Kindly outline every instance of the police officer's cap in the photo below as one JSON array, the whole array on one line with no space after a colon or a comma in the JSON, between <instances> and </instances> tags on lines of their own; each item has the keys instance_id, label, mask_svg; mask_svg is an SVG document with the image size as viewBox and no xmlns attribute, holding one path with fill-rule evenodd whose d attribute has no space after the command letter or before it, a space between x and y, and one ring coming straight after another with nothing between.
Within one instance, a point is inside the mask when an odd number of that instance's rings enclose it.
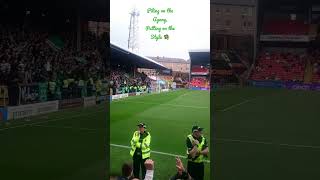
<instances>
[{"instance_id":1,"label":"police officer's cap","mask_svg":"<svg viewBox=\"0 0 320 180\"><path fill-rule=\"evenodd\" d=\"M136 126L141 127L147 128L146 124L144 123L140 123Z\"/></svg>"},{"instance_id":2,"label":"police officer's cap","mask_svg":"<svg viewBox=\"0 0 320 180\"><path fill-rule=\"evenodd\" d=\"M192 132L198 131L202 131L204 129L199 126L196 126L196 125L192 127Z\"/></svg>"}]
</instances>

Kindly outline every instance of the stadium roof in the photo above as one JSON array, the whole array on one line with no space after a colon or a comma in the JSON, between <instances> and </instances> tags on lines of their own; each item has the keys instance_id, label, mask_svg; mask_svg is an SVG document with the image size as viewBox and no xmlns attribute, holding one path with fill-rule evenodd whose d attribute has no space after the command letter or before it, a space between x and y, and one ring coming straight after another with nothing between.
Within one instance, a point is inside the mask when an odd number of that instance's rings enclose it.
<instances>
[{"instance_id":1,"label":"stadium roof","mask_svg":"<svg viewBox=\"0 0 320 180\"><path fill-rule=\"evenodd\" d=\"M191 64L195 64L204 65L210 64L210 50L202 50L198 49L200 50L189 50L189 54L191 62Z\"/></svg>"},{"instance_id":2,"label":"stadium roof","mask_svg":"<svg viewBox=\"0 0 320 180\"><path fill-rule=\"evenodd\" d=\"M157 56L158 57L147 57L149 58L156 61L156 62L163 63L174 63L189 64L190 62L190 60L186 60L179 58L162 57Z\"/></svg>"},{"instance_id":3,"label":"stadium roof","mask_svg":"<svg viewBox=\"0 0 320 180\"><path fill-rule=\"evenodd\" d=\"M135 66L139 68L156 69L163 69L161 70L167 69L166 67L155 61L151 59L135 53L120 47L120 46L115 45L114 43L110 43L111 51L111 64L125 64L131 66Z\"/></svg>"}]
</instances>

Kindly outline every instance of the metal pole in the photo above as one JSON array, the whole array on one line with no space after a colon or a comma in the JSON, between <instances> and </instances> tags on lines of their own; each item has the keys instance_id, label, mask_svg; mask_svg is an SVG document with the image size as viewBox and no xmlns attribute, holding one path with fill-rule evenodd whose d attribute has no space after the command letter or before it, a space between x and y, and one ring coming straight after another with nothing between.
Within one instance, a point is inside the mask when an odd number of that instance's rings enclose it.
<instances>
[{"instance_id":1,"label":"metal pole","mask_svg":"<svg viewBox=\"0 0 320 180\"><path fill-rule=\"evenodd\" d=\"M130 13L128 14L131 14L130 19L129 31L128 44L128 50L130 46L131 35L132 21L132 14Z\"/></svg>"}]
</instances>

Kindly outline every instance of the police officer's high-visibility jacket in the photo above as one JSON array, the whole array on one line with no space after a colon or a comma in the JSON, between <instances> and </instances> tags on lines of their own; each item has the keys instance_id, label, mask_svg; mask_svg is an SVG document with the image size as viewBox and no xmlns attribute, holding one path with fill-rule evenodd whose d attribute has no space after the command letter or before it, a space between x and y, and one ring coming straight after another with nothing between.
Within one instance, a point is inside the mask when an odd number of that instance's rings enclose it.
<instances>
[{"instance_id":1,"label":"police officer's high-visibility jacket","mask_svg":"<svg viewBox=\"0 0 320 180\"><path fill-rule=\"evenodd\" d=\"M143 139L141 143L139 141L140 137L140 133L139 131L135 131L132 138L131 143L131 148L130 155L133 156L136 150L136 148L141 148L142 154L142 159L150 158L150 151L151 136L149 132L145 132L148 133L146 137Z\"/></svg>"},{"instance_id":2,"label":"police officer's high-visibility jacket","mask_svg":"<svg viewBox=\"0 0 320 180\"><path fill-rule=\"evenodd\" d=\"M192 160L189 156L189 152L187 148L188 160L189 161L191 161L196 163L200 163L204 162L204 156L202 154L197 156L193 159ZM198 150L201 151L202 151L205 144L205 139L202 135L201 142L200 141L198 145L196 145ZM192 142L195 140L196 140L191 134L187 136L191 143Z\"/></svg>"}]
</instances>

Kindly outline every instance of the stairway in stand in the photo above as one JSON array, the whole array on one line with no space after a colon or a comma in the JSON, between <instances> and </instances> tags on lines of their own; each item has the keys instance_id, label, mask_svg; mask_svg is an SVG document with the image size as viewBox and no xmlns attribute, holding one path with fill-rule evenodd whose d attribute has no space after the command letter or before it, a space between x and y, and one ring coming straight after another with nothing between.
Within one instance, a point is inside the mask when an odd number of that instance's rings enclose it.
<instances>
[{"instance_id":1,"label":"stairway in stand","mask_svg":"<svg viewBox=\"0 0 320 180\"><path fill-rule=\"evenodd\" d=\"M312 81L313 71L313 67L311 62L308 58L305 68L304 79L304 83L311 83Z\"/></svg>"}]
</instances>

